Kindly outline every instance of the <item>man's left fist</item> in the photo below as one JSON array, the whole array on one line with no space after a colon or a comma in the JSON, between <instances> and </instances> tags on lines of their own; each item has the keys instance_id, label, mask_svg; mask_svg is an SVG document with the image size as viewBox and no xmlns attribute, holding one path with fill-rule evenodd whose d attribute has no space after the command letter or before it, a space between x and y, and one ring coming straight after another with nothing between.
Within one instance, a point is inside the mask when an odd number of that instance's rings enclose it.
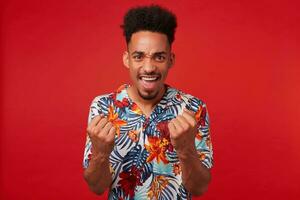
<instances>
[{"instance_id":1,"label":"man's left fist","mask_svg":"<svg viewBox=\"0 0 300 200\"><path fill-rule=\"evenodd\" d=\"M195 147L195 138L197 131L197 123L195 118L195 114L191 111L184 109L182 114L173 119L169 122L168 127L169 129L171 142L175 149L176 149L177 153L181 154L181 153L185 154L196 150Z\"/></svg>"}]
</instances>

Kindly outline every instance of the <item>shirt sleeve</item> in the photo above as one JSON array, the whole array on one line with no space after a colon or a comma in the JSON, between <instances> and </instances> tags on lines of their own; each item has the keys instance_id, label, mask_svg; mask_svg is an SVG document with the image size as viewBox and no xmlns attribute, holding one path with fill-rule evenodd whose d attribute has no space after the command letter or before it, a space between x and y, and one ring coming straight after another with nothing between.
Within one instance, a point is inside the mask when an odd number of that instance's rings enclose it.
<instances>
[{"instance_id":1,"label":"shirt sleeve","mask_svg":"<svg viewBox=\"0 0 300 200\"><path fill-rule=\"evenodd\" d=\"M95 97L90 105L90 107L88 117L88 125L92 120L92 119L101 113L101 109L99 99L99 97ZM92 153L91 152L91 142L89 137L87 133L86 138L86 140L84 152L83 161L83 168L87 168L89 164L90 158Z\"/></svg>"},{"instance_id":2,"label":"shirt sleeve","mask_svg":"<svg viewBox=\"0 0 300 200\"><path fill-rule=\"evenodd\" d=\"M206 104L202 103L203 104L200 104L196 113L196 117L198 129L195 140L195 144L197 152L201 161L207 168L211 168L213 165L213 152L211 139L210 130L210 122Z\"/></svg>"}]
</instances>

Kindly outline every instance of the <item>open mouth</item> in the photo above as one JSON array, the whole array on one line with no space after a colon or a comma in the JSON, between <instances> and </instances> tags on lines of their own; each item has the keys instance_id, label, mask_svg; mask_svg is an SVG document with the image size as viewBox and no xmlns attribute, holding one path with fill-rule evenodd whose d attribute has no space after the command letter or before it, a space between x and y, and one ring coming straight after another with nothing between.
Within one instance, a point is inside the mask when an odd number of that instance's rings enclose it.
<instances>
[{"instance_id":1,"label":"open mouth","mask_svg":"<svg viewBox=\"0 0 300 200\"><path fill-rule=\"evenodd\" d=\"M157 76L140 76L140 80L152 82L152 81L156 81L161 77Z\"/></svg>"},{"instance_id":2,"label":"open mouth","mask_svg":"<svg viewBox=\"0 0 300 200\"><path fill-rule=\"evenodd\" d=\"M141 75L140 77L139 75L139 80L140 80L143 87L147 90L155 90L155 89L158 85L158 81L160 80L161 76L159 75Z\"/></svg>"}]
</instances>

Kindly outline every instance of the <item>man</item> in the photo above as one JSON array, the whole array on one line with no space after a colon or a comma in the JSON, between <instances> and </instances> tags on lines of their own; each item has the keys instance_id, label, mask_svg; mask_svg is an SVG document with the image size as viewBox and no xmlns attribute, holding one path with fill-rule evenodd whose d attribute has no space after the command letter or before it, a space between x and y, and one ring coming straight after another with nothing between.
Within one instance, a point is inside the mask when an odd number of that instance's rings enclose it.
<instances>
[{"instance_id":1,"label":"man","mask_svg":"<svg viewBox=\"0 0 300 200\"><path fill-rule=\"evenodd\" d=\"M209 131L209 120L205 103L197 98L176 89L164 83L170 68L174 63L175 56L171 49L175 31L177 26L176 17L169 10L153 5L130 9L124 17L123 27L128 49L123 53L123 63L129 70L132 83L123 85L115 92L96 97L91 104L87 130L88 135L84 155L84 177L90 189L97 194L101 194L109 187L109 199L191 199L191 195L197 196L203 194L207 189L210 179L210 174L209 170L212 166L212 149Z\"/></svg>"}]
</instances>

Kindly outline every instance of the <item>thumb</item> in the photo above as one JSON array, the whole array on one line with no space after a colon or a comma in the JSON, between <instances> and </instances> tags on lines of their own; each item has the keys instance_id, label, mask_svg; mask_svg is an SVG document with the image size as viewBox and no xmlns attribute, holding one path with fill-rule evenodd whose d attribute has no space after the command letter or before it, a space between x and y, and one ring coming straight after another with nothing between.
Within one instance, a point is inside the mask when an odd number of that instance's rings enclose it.
<instances>
[{"instance_id":1,"label":"thumb","mask_svg":"<svg viewBox=\"0 0 300 200\"><path fill-rule=\"evenodd\" d=\"M195 112L186 108L184 108L183 111L192 116L196 115L195 114Z\"/></svg>"}]
</instances>

